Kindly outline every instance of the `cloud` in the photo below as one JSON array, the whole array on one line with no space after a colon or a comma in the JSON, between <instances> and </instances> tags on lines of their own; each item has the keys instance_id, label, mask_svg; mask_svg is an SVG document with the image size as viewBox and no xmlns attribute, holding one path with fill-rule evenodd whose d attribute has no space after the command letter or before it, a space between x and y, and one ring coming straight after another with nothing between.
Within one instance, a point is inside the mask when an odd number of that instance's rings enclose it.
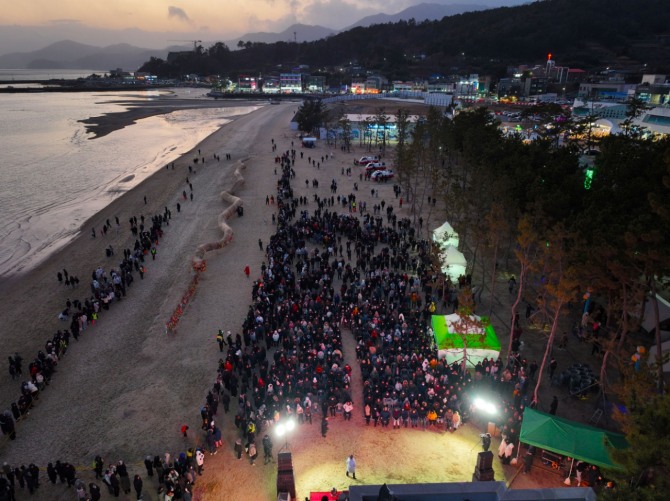
<instances>
[{"instance_id":1,"label":"cloud","mask_svg":"<svg viewBox=\"0 0 670 501\"><path fill-rule=\"evenodd\" d=\"M168 18L175 18L186 23L191 23L191 20L185 11L181 8L173 6L168 6Z\"/></svg>"}]
</instances>

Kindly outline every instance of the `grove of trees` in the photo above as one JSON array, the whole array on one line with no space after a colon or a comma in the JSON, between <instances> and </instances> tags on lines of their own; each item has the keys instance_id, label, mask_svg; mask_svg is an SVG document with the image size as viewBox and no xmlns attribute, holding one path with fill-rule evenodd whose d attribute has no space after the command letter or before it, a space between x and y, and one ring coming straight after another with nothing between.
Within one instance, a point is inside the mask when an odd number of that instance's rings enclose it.
<instances>
[{"instance_id":1,"label":"grove of trees","mask_svg":"<svg viewBox=\"0 0 670 501\"><path fill-rule=\"evenodd\" d=\"M531 302L548 336L533 395L535 402L541 398L539 387L548 364L558 330L559 320L565 320L570 309L582 312L586 296L603 308L603 326L598 342L603 355L599 381L603 392L616 394L628 405L632 404L620 390L635 383L641 375L632 370L631 356L637 350L628 335L638 330L645 302L655 306L657 292L665 286L670 269L670 139L642 140L638 134L611 135L597 140L582 133L581 124L568 122L559 137L549 136L527 143L521 136L504 136L484 107L460 112L452 119L433 108L411 128L404 111L397 112L398 134L395 158L397 180L416 218L429 197L437 197L445 204L448 221L468 247L470 269L481 268L482 288L489 287L489 309L495 299L490 292L499 267L517 271L517 294L508 318L510 331L522 299ZM660 328L657 324L655 335L650 341L657 345L659 356L644 368L646 384L644 398L638 393L634 408L639 412L623 419L625 431L633 430L636 438L655 422L664 427L649 432L656 438L667 431L670 407L663 383ZM635 438L623 457L627 468L622 478L643 477L630 485L642 493L667 483L670 460L667 439L653 443ZM595 175L590 183L585 183L585 171L579 160L588 143L600 152L595 161ZM650 491L652 498L668 491ZM643 442L647 452L637 450ZM511 340L504 357L511 352Z\"/></svg>"}]
</instances>

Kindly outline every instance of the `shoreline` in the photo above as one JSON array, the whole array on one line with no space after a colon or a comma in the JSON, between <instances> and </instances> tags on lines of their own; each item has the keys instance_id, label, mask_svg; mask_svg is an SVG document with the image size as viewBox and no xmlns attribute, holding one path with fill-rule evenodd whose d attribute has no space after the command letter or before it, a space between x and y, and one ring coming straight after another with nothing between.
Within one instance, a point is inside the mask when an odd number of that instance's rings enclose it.
<instances>
[{"instance_id":1,"label":"shoreline","mask_svg":"<svg viewBox=\"0 0 670 501\"><path fill-rule=\"evenodd\" d=\"M67 430L55 432L48 424L53 416L62 416L71 427L69 413L86 416L85 422L99 421L101 411L110 423L103 429L110 430L125 419L109 408L111 402L106 398L94 405L79 401L81 394L95 394L101 388L106 388L117 398L123 398L125 377L141 368L145 378L163 377L162 362L154 354L165 349L171 352L170 359L177 360L192 343L180 326L165 346L165 322L193 274L191 262L199 244L211 242L218 233L218 228L208 228L225 207L219 197L219 192L228 190L234 181L232 174L243 156L247 156L260 130L252 125L267 117L288 117L286 110L266 107L267 113L261 109L236 117L175 161L175 170L161 169L87 220L73 241L27 272L9 277L0 284L0 298L5 306L3 317L9 327L0 334L5 356L18 351L23 355L25 367L57 330L70 327L57 319L57 313L63 308L66 297L83 299L89 296L90 273L98 266L115 267L121 258L105 258L104 249L111 243L119 255L135 241L128 230L128 217L161 213L167 205L172 212L172 218L158 247L158 259L145 263L148 271L144 281L136 277L127 299L114 304L101 317L95 327L84 332L78 342L71 341L69 352L58 365L58 372L33 413L18 425L18 439L10 444L6 441L0 445L3 456L18 460L29 457L42 462L45 453L68 457L79 457L81 453L72 454L83 442L87 447L103 447L95 438L73 425L72 436ZM196 198L193 203L180 199L191 161L199 148L208 163L191 177ZM0 382L2 410L19 397L18 382L5 377ZM76 290L58 284L56 274L63 267L82 281ZM178 405L175 410L187 421L203 396L197 390L190 405ZM99 228L109 218L114 228L104 237L92 238L88 230L90 225ZM211 366L207 365L192 370L206 380L211 376ZM119 387L110 390L110 373L124 376L112 385ZM190 322L197 318L198 302L189 309ZM253 169L247 168L244 175L248 182L254 177ZM122 414L136 405L127 403L119 407ZM228 251L224 249L206 257L213 259ZM119 215L120 231L116 234L114 218ZM163 395L165 399L183 398L183 391L174 396ZM176 200L183 204L180 215L175 209ZM169 437L170 433L164 428L158 437ZM239 225L234 217L231 222L237 233ZM213 161L213 153L222 157L220 162ZM225 160L225 152L231 152L232 160ZM36 450L33 439L43 446ZM251 211L245 210L244 224ZM134 391L142 393L146 388L138 387ZM203 281L215 278L208 273ZM148 426L156 425L155 420L149 420ZM245 209L253 202L245 200ZM189 362L201 365L198 359ZM142 201L146 193L148 204Z\"/></svg>"},{"instance_id":2,"label":"shoreline","mask_svg":"<svg viewBox=\"0 0 670 501\"><path fill-rule=\"evenodd\" d=\"M97 187L95 191L84 193L66 204L54 207L51 214L59 214L66 217L68 221L70 216L76 217L68 225L57 232L44 233L41 240L38 233L30 233L24 236L24 242L32 248L28 253L19 253L3 266L2 281L11 280L14 276L21 277L75 241L81 233L90 232L91 220L120 198L125 196L134 189L141 188L143 182L164 168L164 164L158 165L154 160L153 165L138 164L121 179L111 179ZM104 129L104 133L87 139L96 139L112 132L121 130L139 120L180 112L184 110L216 110L217 119L206 118L215 125L203 134L198 144L194 144L188 129L183 132L185 140L174 144L182 146L156 151L170 163L191 161L199 145L240 116L250 113L259 108L259 104L254 102L239 102L232 106L225 107L217 104L191 99L172 100L168 98L149 103L120 100L116 102L130 109L125 111L115 112L80 120L79 122L92 121L98 123L100 128ZM86 126L86 132L90 132L90 126ZM219 119L217 110L221 110ZM53 229L59 226L49 226ZM57 222L52 215L51 219Z\"/></svg>"},{"instance_id":3,"label":"shoreline","mask_svg":"<svg viewBox=\"0 0 670 501\"><path fill-rule=\"evenodd\" d=\"M104 136L133 124L139 120L182 110L217 108L235 108L253 106L262 106L267 103L260 102L256 100L234 101L232 105L222 106L221 102L197 99L171 98L160 97L157 101L142 102L118 100L113 103L128 106L127 111L106 113L77 121L85 125L86 132L94 135L88 139L93 140Z\"/></svg>"}]
</instances>

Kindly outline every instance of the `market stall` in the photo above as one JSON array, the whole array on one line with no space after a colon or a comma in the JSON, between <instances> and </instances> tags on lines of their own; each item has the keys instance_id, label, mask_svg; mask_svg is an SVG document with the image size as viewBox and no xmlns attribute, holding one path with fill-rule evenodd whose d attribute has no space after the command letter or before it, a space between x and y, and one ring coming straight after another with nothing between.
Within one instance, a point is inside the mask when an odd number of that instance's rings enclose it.
<instances>
[{"instance_id":1,"label":"market stall","mask_svg":"<svg viewBox=\"0 0 670 501\"><path fill-rule=\"evenodd\" d=\"M572 458L574 460L582 461L606 469L621 469L620 465L613 461L610 455L610 447L621 449L628 447L626 436L554 416L528 407L524 410L520 436L520 442Z\"/></svg>"}]
</instances>

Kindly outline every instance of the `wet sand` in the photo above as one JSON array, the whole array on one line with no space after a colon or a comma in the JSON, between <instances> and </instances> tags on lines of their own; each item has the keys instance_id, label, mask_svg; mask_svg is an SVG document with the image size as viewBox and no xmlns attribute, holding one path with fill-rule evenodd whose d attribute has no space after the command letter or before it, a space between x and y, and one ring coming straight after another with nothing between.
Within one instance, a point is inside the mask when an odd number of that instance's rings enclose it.
<instances>
[{"instance_id":1,"label":"wet sand","mask_svg":"<svg viewBox=\"0 0 670 501\"><path fill-rule=\"evenodd\" d=\"M114 102L129 107L126 111L100 115L80 120L86 127L86 131L92 134L89 139L99 138L122 128L129 126L142 119L150 117L169 113L178 110L248 106L264 105L268 102L264 100L247 100L233 99L222 101L205 99L184 99L168 96L159 96L155 101L142 102L118 100Z\"/></svg>"}]
</instances>

